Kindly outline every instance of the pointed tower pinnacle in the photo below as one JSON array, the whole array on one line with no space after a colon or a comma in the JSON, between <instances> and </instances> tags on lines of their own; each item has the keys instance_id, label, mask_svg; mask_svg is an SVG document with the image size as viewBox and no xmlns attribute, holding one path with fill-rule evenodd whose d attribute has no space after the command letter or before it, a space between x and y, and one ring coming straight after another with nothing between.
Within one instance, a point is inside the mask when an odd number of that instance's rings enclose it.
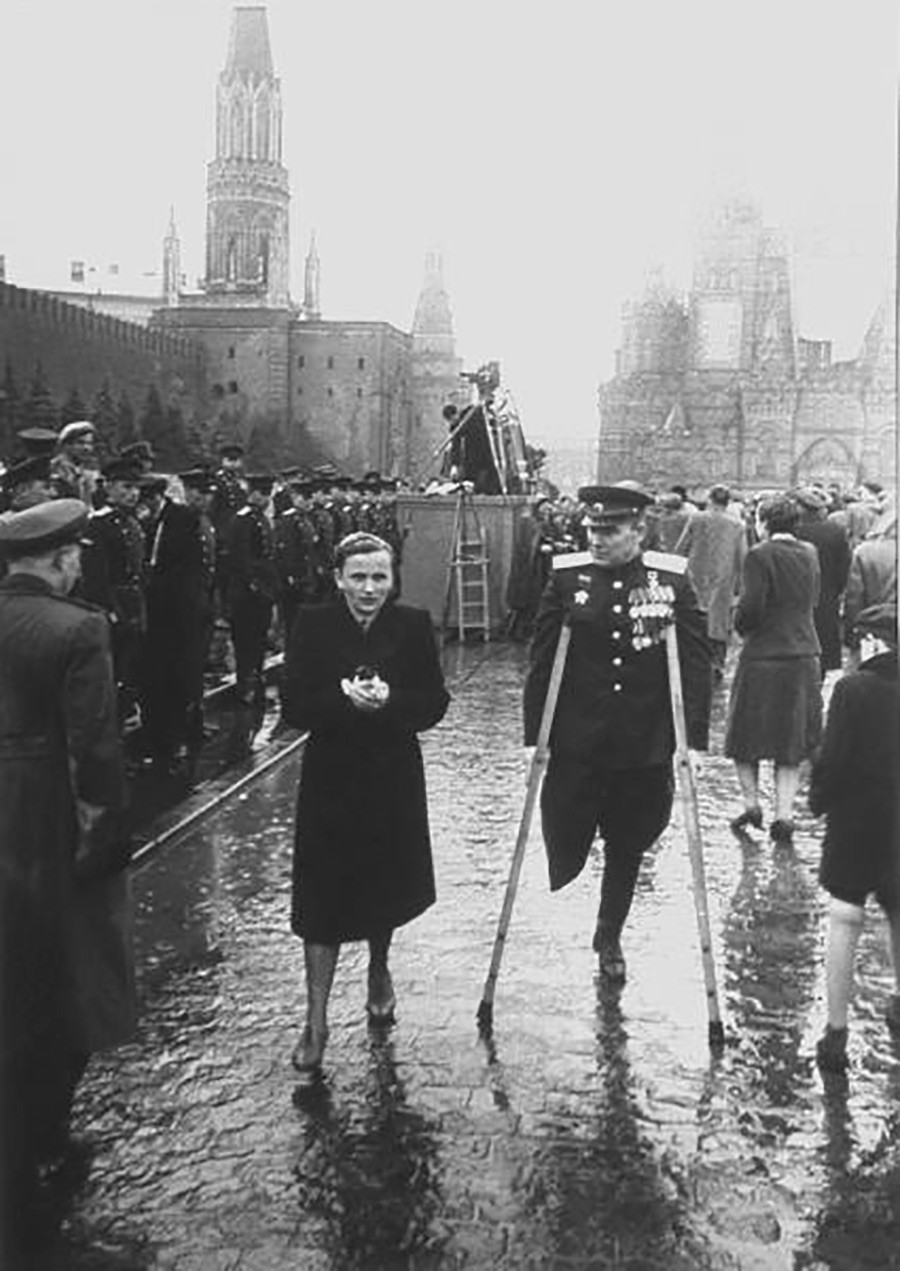
<instances>
[{"instance_id":1,"label":"pointed tower pinnacle","mask_svg":"<svg viewBox=\"0 0 900 1271\"><path fill-rule=\"evenodd\" d=\"M415 353L438 354L450 358L455 358L455 343L452 314L443 279L443 262L441 250L433 247L426 252L424 281L417 304L412 328L413 346Z\"/></svg>"},{"instance_id":2,"label":"pointed tower pinnacle","mask_svg":"<svg viewBox=\"0 0 900 1271\"><path fill-rule=\"evenodd\" d=\"M315 230L312 230L310 245L305 264L304 293L303 311L306 318L317 319L321 316L320 299L320 261L317 249Z\"/></svg>"},{"instance_id":3,"label":"pointed tower pinnacle","mask_svg":"<svg viewBox=\"0 0 900 1271\"><path fill-rule=\"evenodd\" d=\"M208 166L207 197L206 292L231 305L238 296L241 302L270 307L289 306L288 265L289 242L288 233L289 188L287 171L282 165L282 108L280 84L274 73L265 7L240 5L234 9L225 66L219 78L216 96L216 157Z\"/></svg>"},{"instance_id":4,"label":"pointed tower pinnacle","mask_svg":"<svg viewBox=\"0 0 900 1271\"><path fill-rule=\"evenodd\" d=\"M164 240L163 252L162 287L164 305L170 307L178 306L181 285L180 244L174 216L174 206L171 206L169 226Z\"/></svg>"}]
</instances>

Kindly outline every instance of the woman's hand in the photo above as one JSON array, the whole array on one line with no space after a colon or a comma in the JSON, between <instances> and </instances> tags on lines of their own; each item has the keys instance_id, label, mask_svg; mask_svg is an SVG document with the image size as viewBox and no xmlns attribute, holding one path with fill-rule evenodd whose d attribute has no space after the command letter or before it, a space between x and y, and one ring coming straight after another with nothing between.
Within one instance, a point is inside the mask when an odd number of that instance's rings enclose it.
<instances>
[{"instance_id":1,"label":"woman's hand","mask_svg":"<svg viewBox=\"0 0 900 1271\"><path fill-rule=\"evenodd\" d=\"M389 685L376 674L373 678L361 679L357 676L352 679L342 679L341 684L342 690L356 709L372 712L385 707L390 695Z\"/></svg>"}]
</instances>

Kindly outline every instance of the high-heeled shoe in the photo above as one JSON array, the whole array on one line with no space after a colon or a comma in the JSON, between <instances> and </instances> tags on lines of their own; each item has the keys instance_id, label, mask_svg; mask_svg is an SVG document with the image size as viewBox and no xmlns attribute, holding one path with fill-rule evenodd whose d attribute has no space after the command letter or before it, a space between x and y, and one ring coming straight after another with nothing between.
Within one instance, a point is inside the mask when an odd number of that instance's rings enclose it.
<instances>
[{"instance_id":1,"label":"high-heeled shoe","mask_svg":"<svg viewBox=\"0 0 900 1271\"><path fill-rule=\"evenodd\" d=\"M328 1038L328 1032L327 1028L319 1032L314 1032L310 1026L306 1025L297 1044L292 1053L291 1060L294 1067L298 1072L307 1074L318 1071L321 1067L324 1052Z\"/></svg>"},{"instance_id":2,"label":"high-heeled shoe","mask_svg":"<svg viewBox=\"0 0 900 1271\"><path fill-rule=\"evenodd\" d=\"M369 974L368 987L368 999L366 1005L366 1010L369 1023L376 1026L386 1026L395 1023L396 1000L391 976L389 970L385 969L375 975Z\"/></svg>"}]
</instances>

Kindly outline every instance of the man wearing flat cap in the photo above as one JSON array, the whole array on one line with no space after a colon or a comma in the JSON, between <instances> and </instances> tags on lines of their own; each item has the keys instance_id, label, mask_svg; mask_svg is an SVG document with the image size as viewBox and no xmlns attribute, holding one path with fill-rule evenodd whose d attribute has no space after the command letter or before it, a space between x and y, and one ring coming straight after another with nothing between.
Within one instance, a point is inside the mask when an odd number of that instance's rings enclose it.
<instances>
[{"instance_id":1,"label":"man wearing flat cap","mask_svg":"<svg viewBox=\"0 0 900 1271\"><path fill-rule=\"evenodd\" d=\"M827 818L818 880L831 899L826 950L827 1027L817 1046L818 1067L830 1073L847 1069L848 1012L853 983L856 947L863 929L866 900L873 894L889 921L895 984L885 1008L886 1026L900 1041L900 791L896 777L900 768L900 687L897 675L897 601L870 606L856 616L856 636L872 650L858 667L837 680L831 697L823 740L811 770L809 801L811 812Z\"/></svg>"},{"instance_id":2,"label":"man wearing flat cap","mask_svg":"<svg viewBox=\"0 0 900 1271\"><path fill-rule=\"evenodd\" d=\"M236 666L235 696L237 704L229 746L231 758L241 759L249 753L253 736L261 726L265 710L265 689L263 670L268 635L278 590L278 579L275 561L273 529L266 514L274 479L268 474L254 474L247 477L248 492L247 503L234 515L229 532L228 553L229 564L227 601Z\"/></svg>"},{"instance_id":3,"label":"man wearing flat cap","mask_svg":"<svg viewBox=\"0 0 900 1271\"><path fill-rule=\"evenodd\" d=\"M550 756L541 796L542 827L548 859L551 891L565 886L581 872L597 831L603 839L605 859L598 916L593 942L604 982L621 985L626 975L620 937L630 909L641 859L668 824L673 798L672 759L674 744L664 630L672 620L677 625L689 745L696 750L707 747L712 677L706 622L687 575L669 568L676 559L641 550L645 510L652 500L642 491L624 486L586 487L578 492L586 511L589 552L558 557L539 606L524 697L525 743L535 744L562 624L571 625L571 639L550 739Z\"/></svg>"},{"instance_id":4,"label":"man wearing flat cap","mask_svg":"<svg viewBox=\"0 0 900 1271\"><path fill-rule=\"evenodd\" d=\"M89 511L79 500L62 499L0 516L0 548L9 572L0 584L0 894L0 1266L18 1267L21 1241L35 1195L37 1169L71 1151L66 1124L73 1094L90 1052L128 1040L135 1020L125 867L129 853L124 817L126 797L106 618L100 610L70 595L80 571L80 541Z\"/></svg>"}]
</instances>

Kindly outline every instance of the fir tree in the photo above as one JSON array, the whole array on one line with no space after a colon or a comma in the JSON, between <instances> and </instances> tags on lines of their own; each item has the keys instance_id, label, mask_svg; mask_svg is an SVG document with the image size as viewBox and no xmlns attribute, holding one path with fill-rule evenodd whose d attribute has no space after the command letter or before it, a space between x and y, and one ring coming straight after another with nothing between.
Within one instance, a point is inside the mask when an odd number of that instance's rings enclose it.
<instances>
[{"instance_id":1,"label":"fir tree","mask_svg":"<svg viewBox=\"0 0 900 1271\"><path fill-rule=\"evenodd\" d=\"M74 385L71 390L68 397L61 408L60 419L62 425L72 422L85 420L89 418L88 406L82 398L78 386Z\"/></svg>"},{"instance_id":2,"label":"fir tree","mask_svg":"<svg viewBox=\"0 0 900 1271\"><path fill-rule=\"evenodd\" d=\"M107 375L93 400L90 418L97 431L97 449L102 460L117 451L119 442L118 433L118 413L112 392L110 380Z\"/></svg>"},{"instance_id":3,"label":"fir tree","mask_svg":"<svg viewBox=\"0 0 900 1271\"><path fill-rule=\"evenodd\" d=\"M117 407L118 425L118 436L119 448L121 449L138 440L139 436L133 407L127 392L123 390Z\"/></svg>"},{"instance_id":4,"label":"fir tree","mask_svg":"<svg viewBox=\"0 0 900 1271\"><path fill-rule=\"evenodd\" d=\"M54 430L58 429L59 417L56 403L44 375L42 364L39 359L35 366L35 370L23 408L23 426L28 428L37 427Z\"/></svg>"},{"instance_id":5,"label":"fir tree","mask_svg":"<svg viewBox=\"0 0 900 1271\"><path fill-rule=\"evenodd\" d=\"M15 446L17 430L22 426L21 402L10 361L7 357L4 376L0 389L0 454L7 458L11 456Z\"/></svg>"}]
</instances>

